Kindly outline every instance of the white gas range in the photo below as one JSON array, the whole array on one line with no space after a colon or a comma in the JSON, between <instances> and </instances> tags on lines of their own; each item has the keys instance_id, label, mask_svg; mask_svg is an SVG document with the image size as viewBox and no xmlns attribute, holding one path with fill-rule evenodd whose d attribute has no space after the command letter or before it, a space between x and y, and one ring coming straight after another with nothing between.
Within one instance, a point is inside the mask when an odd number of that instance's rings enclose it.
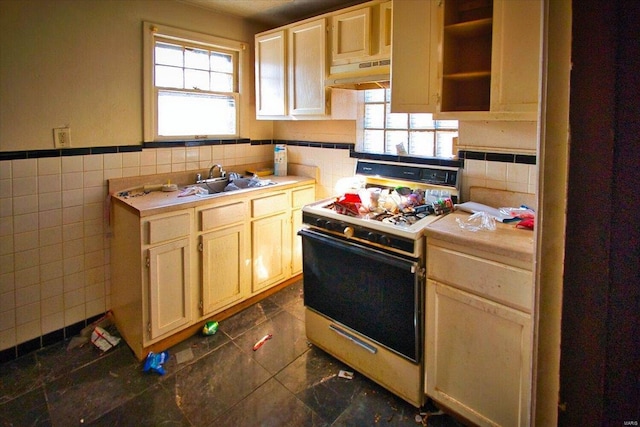
<instances>
[{"instance_id":1,"label":"white gas range","mask_svg":"<svg viewBox=\"0 0 640 427\"><path fill-rule=\"evenodd\" d=\"M338 196L317 202L303 207L303 227L298 234L302 237L305 316L306 333L309 341L417 407L424 403L424 316L426 279L423 235L425 226L439 218L435 213L445 210L458 200L459 172L456 168L448 168L367 161L357 161L355 185Z\"/></svg>"}]
</instances>

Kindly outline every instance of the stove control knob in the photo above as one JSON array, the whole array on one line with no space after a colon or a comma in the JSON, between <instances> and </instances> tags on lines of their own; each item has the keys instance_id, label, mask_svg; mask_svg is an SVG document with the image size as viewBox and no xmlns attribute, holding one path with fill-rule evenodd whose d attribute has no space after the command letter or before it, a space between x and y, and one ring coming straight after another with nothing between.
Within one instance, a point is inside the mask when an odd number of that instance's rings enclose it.
<instances>
[{"instance_id":1,"label":"stove control knob","mask_svg":"<svg viewBox=\"0 0 640 427\"><path fill-rule=\"evenodd\" d=\"M378 234L373 232L369 232L368 234L367 232L367 240L371 242L378 242L379 238L379 236Z\"/></svg>"},{"instance_id":2,"label":"stove control knob","mask_svg":"<svg viewBox=\"0 0 640 427\"><path fill-rule=\"evenodd\" d=\"M316 222L316 226L317 226L320 228L328 228L329 224L329 221L326 220L321 218L317 218L315 222Z\"/></svg>"},{"instance_id":3,"label":"stove control knob","mask_svg":"<svg viewBox=\"0 0 640 427\"><path fill-rule=\"evenodd\" d=\"M353 227L348 226L344 228L343 233L347 238L352 238L354 235L355 231L353 228Z\"/></svg>"},{"instance_id":4,"label":"stove control knob","mask_svg":"<svg viewBox=\"0 0 640 427\"><path fill-rule=\"evenodd\" d=\"M381 245L388 246L390 246L391 242L389 237L385 235L380 235L378 241Z\"/></svg>"}]
</instances>

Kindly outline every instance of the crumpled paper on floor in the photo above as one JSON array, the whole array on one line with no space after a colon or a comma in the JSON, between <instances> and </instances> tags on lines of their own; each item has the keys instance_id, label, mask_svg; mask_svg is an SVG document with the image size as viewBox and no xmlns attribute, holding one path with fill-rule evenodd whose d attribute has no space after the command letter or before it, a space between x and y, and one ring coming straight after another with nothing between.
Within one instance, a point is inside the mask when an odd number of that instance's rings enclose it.
<instances>
[{"instance_id":1,"label":"crumpled paper on floor","mask_svg":"<svg viewBox=\"0 0 640 427\"><path fill-rule=\"evenodd\" d=\"M115 337L110 334L104 329L98 326L94 328L94 329L91 335L91 342L104 352L105 352L118 345L121 340L119 337Z\"/></svg>"}]
</instances>

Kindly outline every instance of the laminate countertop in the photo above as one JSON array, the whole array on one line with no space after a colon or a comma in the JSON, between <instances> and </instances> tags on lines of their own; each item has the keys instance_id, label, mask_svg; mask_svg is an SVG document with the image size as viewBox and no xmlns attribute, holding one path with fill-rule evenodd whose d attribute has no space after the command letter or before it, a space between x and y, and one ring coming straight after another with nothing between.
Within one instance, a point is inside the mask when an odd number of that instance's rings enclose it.
<instances>
[{"instance_id":1,"label":"laminate countertop","mask_svg":"<svg viewBox=\"0 0 640 427\"><path fill-rule=\"evenodd\" d=\"M215 202L226 201L232 201L238 198L243 198L249 195L255 197L276 191L285 190L301 186L315 184L315 179L305 176L266 176L261 179L274 181L274 184L260 187L249 188L203 196L193 195L179 197L180 191L190 185L180 185L178 191L165 192L161 191L152 191L146 192L141 188L113 193L111 203L121 203L137 212L140 217L169 212Z\"/></svg>"},{"instance_id":2,"label":"laminate countertop","mask_svg":"<svg viewBox=\"0 0 640 427\"><path fill-rule=\"evenodd\" d=\"M483 251L533 264L534 230L516 228L515 223L503 223L496 221L496 230L492 231L486 230L472 231L461 228L456 220L466 221L471 214L460 211L455 211L428 225L425 229L425 233L428 243L430 238L441 240L469 248Z\"/></svg>"}]
</instances>

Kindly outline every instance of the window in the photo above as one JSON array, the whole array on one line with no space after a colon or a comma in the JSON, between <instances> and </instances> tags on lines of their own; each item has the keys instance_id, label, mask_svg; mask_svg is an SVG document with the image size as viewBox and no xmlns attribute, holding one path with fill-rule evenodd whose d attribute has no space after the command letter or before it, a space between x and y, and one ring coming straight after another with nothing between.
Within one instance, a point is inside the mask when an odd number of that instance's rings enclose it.
<instances>
[{"instance_id":1,"label":"window","mask_svg":"<svg viewBox=\"0 0 640 427\"><path fill-rule=\"evenodd\" d=\"M362 135L358 151L369 153L399 155L406 155L420 157L432 157L449 158L453 157L453 138L458 136L458 120L433 120L432 115L424 113L390 113L391 89L385 89L364 90L364 118L362 128Z\"/></svg>"},{"instance_id":2,"label":"window","mask_svg":"<svg viewBox=\"0 0 640 427\"><path fill-rule=\"evenodd\" d=\"M234 138L239 136L239 66L244 47L241 43L216 37L149 23L144 23L144 141L199 139L212 138Z\"/></svg>"}]
</instances>

